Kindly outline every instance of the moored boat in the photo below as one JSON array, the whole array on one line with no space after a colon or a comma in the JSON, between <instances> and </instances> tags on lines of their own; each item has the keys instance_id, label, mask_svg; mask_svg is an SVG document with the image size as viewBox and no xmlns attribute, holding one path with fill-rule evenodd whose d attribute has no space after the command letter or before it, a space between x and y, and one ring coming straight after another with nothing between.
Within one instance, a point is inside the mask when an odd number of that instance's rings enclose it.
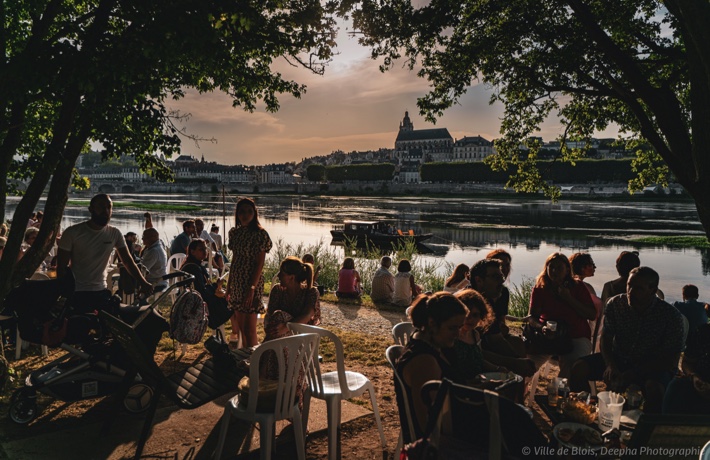
<instances>
[{"instance_id":1,"label":"moored boat","mask_svg":"<svg viewBox=\"0 0 710 460\"><path fill-rule=\"evenodd\" d=\"M358 243L371 242L378 245L413 239L415 243L419 243L434 236L430 233L416 233L412 230L403 231L385 222L375 221L365 221L345 220L342 225L336 225L330 232L335 241L350 239L356 240Z\"/></svg>"}]
</instances>

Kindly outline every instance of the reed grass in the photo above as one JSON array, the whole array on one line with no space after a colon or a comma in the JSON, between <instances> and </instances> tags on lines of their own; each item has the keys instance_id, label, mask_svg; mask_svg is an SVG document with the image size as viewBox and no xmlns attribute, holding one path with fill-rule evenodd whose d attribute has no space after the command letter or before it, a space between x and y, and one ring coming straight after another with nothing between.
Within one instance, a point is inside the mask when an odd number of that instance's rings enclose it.
<instances>
[{"instance_id":1,"label":"reed grass","mask_svg":"<svg viewBox=\"0 0 710 460\"><path fill-rule=\"evenodd\" d=\"M523 276L520 284L512 283L512 287L510 290L509 315L519 317L527 316L529 308L531 295L535 282L534 278L525 276Z\"/></svg>"},{"instance_id":2,"label":"reed grass","mask_svg":"<svg viewBox=\"0 0 710 460\"><path fill-rule=\"evenodd\" d=\"M318 281L319 285L330 291L337 291L338 273L345 257L354 257L356 269L360 275L363 288L366 293L371 292L371 282L374 274L380 266L380 258L387 253L392 257L395 269L398 262L403 259L408 259L412 266L412 273L415 277L415 282L422 286L423 290L435 292L444 288L445 276L437 274L443 262L428 262L421 259L417 254L416 245L413 241L405 241L393 246L392 251L384 251L380 248L370 246L362 247L357 247L353 241L345 241L343 248L333 247L322 240L315 244L306 245L302 243L294 245L279 239L274 242L273 250L267 255L263 272L268 284L278 272L280 263L286 256L294 256L301 257L307 253L313 254L316 266L321 265Z\"/></svg>"}]
</instances>

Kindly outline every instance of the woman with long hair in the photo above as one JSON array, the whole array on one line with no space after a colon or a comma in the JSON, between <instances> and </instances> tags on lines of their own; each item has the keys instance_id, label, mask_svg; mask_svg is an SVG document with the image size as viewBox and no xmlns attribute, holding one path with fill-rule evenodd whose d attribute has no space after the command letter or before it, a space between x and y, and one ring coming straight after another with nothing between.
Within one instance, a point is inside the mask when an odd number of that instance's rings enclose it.
<instances>
[{"instance_id":1,"label":"woman with long hair","mask_svg":"<svg viewBox=\"0 0 710 460\"><path fill-rule=\"evenodd\" d=\"M264 327L266 335L264 342L289 335L286 323L291 322L314 325L320 324L320 314L319 293L313 282L314 270L312 264L303 262L299 257L289 256L282 261L277 275L279 282L272 287L270 292L267 310L264 321Z\"/></svg>"},{"instance_id":2,"label":"woman with long hair","mask_svg":"<svg viewBox=\"0 0 710 460\"><path fill-rule=\"evenodd\" d=\"M485 361L481 345L481 337L478 330L485 331L489 326L493 318L491 307L482 295L473 289L461 289L454 296L468 308L468 313L453 347L444 350L444 354L453 365L460 380L467 383L472 383L479 374L490 371L508 372L505 367Z\"/></svg>"},{"instance_id":3,"label":"woman with long hair","mask_svg":"<svg viewBox=\"0 0 710 460\"><path fill-rule=\"evenodd\" d=\"M251 347L258 345L258 340L256 330L257 314L264 311L262 298L264 286L263 270L266 253L272 249L272 242L267 231L260 225L257 208L254 202L248 198L242 198L237 203L235 211L235 227L230 230L228 236L228 247L233 253L228 283L227 292L229 305L235 312L231 319L232 327L232 335L229 343L234 343L238 341L238 334L242 336L244 346Z\"/></svg>"},{"instance_id":4,"label":"woman with long hair","mask_svg":"<svg viewBox=\"0 0 710 460\"><path fill-rule=\"evenodd\" d=\"M455 267L453 272L445 282L443 291L451 293L455 293L460 290L464 289L470 286L469 275L469 267L464 264L460 264Z\"/></svg>"},{"instance_id":5,"label":"woman with long hair","mask_svg":"<svg viewBox=\"0 0 710 460\"><path fill-rule=\"evenodd\" d=\"M432 295L421 295L414 300L410 313L410 318L417 331L413 334L397 364L397 372L404 383L409 406L413 411L413 429L418 439L424 435L428 409L421 396L421 388L428 380L439 380L443 378L458 379L451 364L442 353L442 349L453 347L468 311L465 305L450 293L438 292ZM400 390L399 385L395 385L399 413L404 415L404 395ZM402 424L402 432L406 437L409 432L406 417L400 417ZM414 440L405 439L406 443Z\"/></svg>"},{"instance_id":6,"label":"woman with long hair","mask_svg":"<svg viewBox=\"0 0 710 460\"><path fill-rule=\"evenodd\" d=\"M346 257L343 262L342 267L339 271L338 276L338 287L335 295L339 298L359 298L362 292L361 283L361 279L359 274L355 267L354 259L350 257Z\"/></svg>"},{"instance_id":7,"label":"woman with long hair","mask_svg":"<svg viewBox=\"0 0 710 460\"><path fill-rule=\"evenodd\" d=\"M537 278L531 295L528 321L531 327L540 328L546 327L546 321L555 321L558 325L565 324L573 345L572 351L559 355L560 370L559 377L564 378L569 377L571 366L575 360L591 353L591 331L588 321L596 319L596 310L590 295L583 283L573 279L571 265L568 259L564 254L557 252L552 254L546 259L543 269ZM552 355L529 355L539 369Z\"/></svg>"},{"instance_id":8,"label":"woman with long hair","mask_svg":"<svg viewBox=\"0 0 710 460\"><path fill-rule=\"evenodd\" d=\"M595 306L596 314L595 320L589 323L593 333L596 333L600 338L601 329L598 324L603 314L603 305L601 300L597 295L593 286L583 279L593 277L596 270L596 266L590 254L577 252L569 258L572 269L573 277L584 284L590 295ZM595 343L599 344L598 339ZM594 335L592 339L594 343Z\"/></svg>"}]
</instances>

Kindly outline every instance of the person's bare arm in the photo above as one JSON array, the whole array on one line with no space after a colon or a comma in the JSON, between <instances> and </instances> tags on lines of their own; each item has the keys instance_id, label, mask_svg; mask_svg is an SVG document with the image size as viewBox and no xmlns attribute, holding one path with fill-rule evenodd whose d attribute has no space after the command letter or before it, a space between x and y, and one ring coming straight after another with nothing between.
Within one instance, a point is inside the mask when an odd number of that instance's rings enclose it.
<instances>
[{"instance_id":1,"label":"person's bare arm","mask_svg":"<svg viewBox=\"0 0 710 460\"><path fill-rule=\"evenodd\" d=\"M561 287L558 292L561 298L578 314L587 320L596 320L596 309L585 286L584 288L585 300L582 301L573 296L569 287Z\"/></svg>"},{"instance_id":2,"label":"person's bare arm","mask_svg":"<svg viewBox=\"0 0 710 460\"><path fill-rule=\"evenodd\" d=\"M139 283L141 291L149 295L152 291L153 287L143 276L129 252L127 247L123 247L121 248L117 248L116 250L124 266L132 277Z\"/></svg>"},{"instance_id":3,"label":"person's bare arm","mask_svg":"<svg viewBox=\"0 0 710 460\"><path fill-rule=\"evenodd\" d=\"M257 256L257 265L252 275L251 282L251 286L257 286L260 279L262 275L263 269L265 262L265 258L266 252L261 250ZM246 305L252 305L255 291L254 289L247 289L247 292L245 296L244 303Z\"/></svg>"}]
</instances>

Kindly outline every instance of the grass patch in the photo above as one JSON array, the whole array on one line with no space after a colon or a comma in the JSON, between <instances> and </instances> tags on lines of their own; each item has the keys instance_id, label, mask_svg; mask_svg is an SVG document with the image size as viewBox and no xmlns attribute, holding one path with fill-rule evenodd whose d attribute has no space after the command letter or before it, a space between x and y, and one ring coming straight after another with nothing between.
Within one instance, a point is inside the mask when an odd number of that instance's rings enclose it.
<instances>
[{"instance_id":1,"label":"grass patch","mask_svg":"<svg viewBox=\"0 0 710 460\"><path fill-rule=\"evenodd\" d=\"M344 358L346 362L357 362L367 366L388 365L384 353L384 346L382 337L369 334L346 331L336 328L327 328L337 335L340 339L343 345L344 353ZM332 342L326 339L322 339L320 344L319 353L323 358L323 362L335 362L335 348Z\"/></svg>"},{"instance_id":2,"label":"grass patch","mask_svg":"<svg viewBox=\"0 0 710 460\"><path fill-rule=\"evenodd\" d=\"M147 203L133 202L113 201L113 208L129 208L153 211L186 211L184 212L200 211L204 207L193 205L163 204L157 203ZM66 206L89 206L89 200L69 200Z\"/></svg>"},{"instance_id":3,"label":"grass patch","mask_svg":"<svg viewBox=\"0 0 710 460\"><path fill-rule=\"evenodd\" d=\"M650 236L646 237L638 237L630 239L631 242L659 246L669 246L687 248L701 248L703 249L710 248L710 243L706 236Z\"/></svg>"}]
</instances>

